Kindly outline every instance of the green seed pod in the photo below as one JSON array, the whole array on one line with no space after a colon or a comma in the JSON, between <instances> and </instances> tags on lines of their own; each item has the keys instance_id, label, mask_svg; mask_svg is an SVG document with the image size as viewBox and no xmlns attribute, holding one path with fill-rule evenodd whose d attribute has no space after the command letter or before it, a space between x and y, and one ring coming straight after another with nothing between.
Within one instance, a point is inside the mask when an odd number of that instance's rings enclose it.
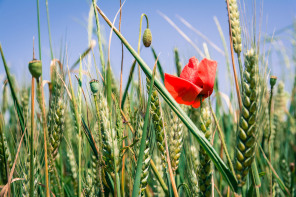
<instances>
[{"instance_id":1,"label":"green seed pod","mask_svg":"<svg viewBox=\"0 0 296 197\"><path fill-rule=\"evenodd\" d=\"M28 67L29 65L29 69L31 74L34 78L39 79L40 75L41 77L42 71L42 62L40 60L32 59L34 60L30 61Z\"/></svg>"},{"instance_id":2,"label":"green seed pod","mask_svg":"<svg viewBox=\"0 0 296 197\"><path fill-rule=\"evenodd\" d=\"M150 29L148 28L144 31L143 38L143 43L145 47L150 47L150 46L152 42L152 34Z\"/></svg>"},{"instance_id":3,"label":"green seed pod","mask_svg":"<svg viewBox=\"0 0 296 197\"><path fill-rule=\"evenodd\" d=\"M271 76L270 79L270 84L272 88L276 83L277 79L277 77L275 76Z\"/></svg>"},{"instance_id":4,"label":"green seed pod","mask_svg":"<svg viewBox=\"0 0 296 197\"><path fill-rule=\"evenodd\" d=\"M90 83L90 87L93 94L96 94L98 92L99 88L99 81L95 79L93 79L88 83Z\"/></svg>"}]
</instances>

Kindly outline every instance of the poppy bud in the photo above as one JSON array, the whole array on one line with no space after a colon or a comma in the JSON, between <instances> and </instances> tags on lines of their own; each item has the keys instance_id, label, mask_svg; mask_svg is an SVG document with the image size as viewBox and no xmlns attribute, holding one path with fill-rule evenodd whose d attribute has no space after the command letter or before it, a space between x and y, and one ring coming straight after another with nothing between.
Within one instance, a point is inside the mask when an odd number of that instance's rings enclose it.
<instances>
[{"instance_id":1,"label":"poppy bud","mask_svg":"<svg viewBox=\"0 0 296 197\"><path fill-rule=\"evenodd\" d=\"M32 59L34 60L30 61L28 66L31 74L34 78L39 79L40 75L41 77L42 71L42 62L40 60Z\"/></svg>"},{"instance_id":2,"label":"poppy bud","mask_svg":"<svg viewBox=\"0 0 296 197\"><path fill-rule=\"evenodd\" d=\"M276 83L277 79L277 77L275 76L271 76L270 79L270 84L272 88Z\"/></svg>"},{"instance_id":3,"label":"poppy bud","mask_svg":"<svg viewBox=\"0 0 296 197\"><path fill-rule=\"evenodd\" d=\"M98 92L99 88L99 81L95 79L92 79L90 82L90 87L93 94L96 94Z\"/></svg>"},{"instance_id":4,"label":"poppy bud","mask_svg":"<svg viewBox=\"0 0 296 197\"><path fill-rule=\"evenodd\" d=\"M144 32L143 37L143 43L145 47L150 47L150 46L152 42L152 36L151 31L148 27Z\"/></svg>"}]
</instances>

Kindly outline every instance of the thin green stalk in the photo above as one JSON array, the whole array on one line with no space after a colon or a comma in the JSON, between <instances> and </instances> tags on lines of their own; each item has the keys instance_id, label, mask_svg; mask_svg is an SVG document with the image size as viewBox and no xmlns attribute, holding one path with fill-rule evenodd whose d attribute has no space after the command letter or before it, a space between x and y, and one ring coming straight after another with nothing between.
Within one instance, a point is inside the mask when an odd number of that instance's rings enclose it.
<instances>
[{"instance_id":1,"label":"thin green stalk","mask_svg":"<svg viewBox=\"0 0 296 197\"><path fill-rule=\"evenodd\" d=\"M79 57L71 67L70 70L71 72L80 62L80 60L84 59L87 55L93 48L95 45L91 43L90 45Z\"/></svg>"},{"instance_id":2,"label":"thin green stalk","mask_svg":"<svg viewBox=\"0 0 296 197\"><path fill-rule=\"evenodd\" d=\"M156 177L165 193L168 195L168 189L167 184L166 186L164 179L163 181L162 177L158 171L155 165L155 164L151 158L150 163L151 167Z\"/></svg>"},{"instance_id":3,"label":"thin green stalk","mask_svg":"<svg viewBox=\"0 0 296 197\"><path fill-rule=\"evenodd\" d=\"M37 0L37 16L38 30L38 38L39 52L39 59L41 62L41 41L40 26L40 21L39 6L39 0Z\"/></svg>"},{"instance_id":4,"label":"thin green stalk","mask_svg":"<svg viewBox=\"0 0 296 197\"><path fill-rule=\"evenodd\" d=\"M48 4L48 0L46 0L46 5L47 19L48 27L49 41L50 47L51 59L54 59L53 54L52 45L52 41L50 27L49 11Z\"/></svg>"},{"instance_id":5,"label":"thin green stalk","mask_svg":"<svg viewBox=\"0 0 296 197\"><path fill-rule=\"evenodd\" d=\"M253 164L252 162L251 171L251 176L253 184L255 188L256 197L260 197L260 193L259 188L261 185L260 177L259 176L257 167L256 162L256 160L254 160Z\"/></svg>"},{"instance_id":6,"label":"thin green stalk","mask_svg":"<svg viewBox=\"0 0 296 197\"><path fill-rule=\"evenodd\" d=\"M0 50L3 62L4 67L5 69L6 75L10 88L12 97L15 104L19 120L22 132L23 134L25 131L24 118L22 112L22 110L18 101L16 94L14 83L13 83L11 75L5 59L1 44L0 45Z\"/></svg>"},{"instance_id":7,"label":"thin green stalk","mask_svg":"<svg viewBox=\"0 0 296 197\"><path fill-rule=\"evenodd\" d=\"M146 108L145 119L144 121L143 132L142 134L140 147L139 154L138 158L137 163L136 173L133 188L132 197L136 197L139 196L140 184L140 180L141 178L143 161L145 146L146 146L147 128L148 126L150 109L151 97L152 94L156 68L156 64L153 69L152 79L151 79L147 105Z\"/></svg>"},{"instance_id":8,"label":"thin green stalk","mask_svg":"<svg viewBox=\"0 0 296 197\"><path fill-rule=\"evenodd\" d=\"M100 55L100 59L102 67L102 72L104 80L105 78L105 63L103 51L102 42L101 34L100 29L100 25L98 15L96 8L96 0L92 0L93 4L94 11L96 20L97 32L98 42Z\"/></svg>"},{"instance_id":9,"label":"thin green stalk","mask_svg":"<svg viewBox=\"0 0 296 197\"><path fill-rule=\"evenodd\" d=\"M78 129L78 196L81 196L82 190L82 139L81 126L79 126ZM82 113L81 107L82 103L82 86L81 88L82 82L82 66L81 57L80 59L79 77L80 81L79 82L78 93L77 98L78 96L78 114L80 118ZM80 125L80 122L77 123Z\"/></svg>"},{"instance_id":10,"label":"thin green stalk","mask_svg":"<svg viewBox=\"0 0 296 197\"><path fill-rule=\"evenodd\" d=\"M30 147L30 197L33 197L34 195L34 145L34 111L35 87L34 77L32 75L32 79L31 96L31 130Z\"/></svg>"},{"instance_id":11,"label":"thin green stalk","mask_svg":"<svg viewBox=\"0 0 296 197\"><path fill-rule=\"evenodd\" d=\"M112 88L111 71L111 67L110 62L108 57L108 60L107 65L108 63L107 72L107 97L108 109L111 110L112 108ZM116 164L116 159L118 159L114 156L113 158L114 162L115 179L116 187L117 197L120 197L120 183L118 171L117 167L119 167ZM115 136L113 136L113 133L115 132L111 132L112 136L112 143L114 148L114 140ZM111 115L110 118L110 122L112 122L111 118L113 117ZM112 153L114 150L113 148Z\"/></svg>"},{"instance_id":12,"label":"thin green stalk","mask_svg":"<svg viewBox=\"0 0 296 197\"><path fill-rule=\"evenodd\" d=\"M41 101L40 105L42 105L41 109L42 111L42 123L44 138L44 153L45 167L45 171L46 189L46 197L50 197L49 186L49 182L48 167L47 144L48 136L46 116L45 108L44 93L44 89L42 88L42 84L40 80L37 80L37 86L39 86L41 91Z\"/></svg>"},{"instance_id":13,"label":"thin green stalk","mask_svg":"<svg viewBox=\"0 0 296 197\"><path fill-rule=\"evenodd\" d=\"M283 182L276 172L271 163L265 154L264 151L260 145L258 144L260 150L262 154L270 169L272 173L270 174L273 174L276 179L276 181L277 181L279 185L282 190L286 195L291 196L291 195L288 189Z\"/></svg>"},{"instance_id":14,"label":"thin green stalk","mask_svg":"<svg viewBox=\"0 0 296 197\"><path fill-rule=\"evenodd\" d=\"M274 85L272 85L271 88L269 101L268 105L269 121L269 132L268 145L269 161L271 163L273 163L272 152L273 152L272 147L273 145L271 141L272 131L273 120L272 117L271 109L273 94L273 89ZM270 195L272 196L273 191L272 188L273 188L272 173L270 173L270 178L269 176L270 182Z\"/></svg>"},{"instance_id":15,"label":"thin green stalk","mask_svg":"<svg viewBox=\"0 0 296 197\"><path fill-rule=\"evenodd\" d=\"M158 91L164 99L173 110L183 122L194 136L199 143L206 151L221 174L229 185L232 190L237 191L237 182L234 176L229 170L225 164L214 149L212 145L207 140L201 132L187 115L181 108L159 80L155 79L154 85L155 85ZM113 30L118 37L123 43L130 52L135 58L148 78L152 78L152 73L148 66L120 33L114 26ZM112 24L111 22L100 9L99 7L96 7L98 11L111 28Z\"/></svg>"},{"instance_id":16,"label":"thin green stalk","mask_svg":"<svg viewBox=\"0 0 296 197\"><path fill-rule=\"evenodd\" d=\"M46 188L46 197L49 197L50 195L49 188L48 171L47 151L47 139L48 139L47 135L46 117L45 110L44 93L43 87L42 89L42 104L39 105L42 105L43 126L44 134L44 143L45 161L45 170ZM40 21L39 4L39 0L37 0L37 15L38 33L38 38L39 54L39 58L40 62L42 60L41 49L41 40L40 25ZM37 85L42 86L42 77L41 75L40 80L37 80ZM41 84L40 82L41 80Z\"/></svg>"},{"instance_id":17,"label":"thin green stalk","mask_svg":"<svg viewBox=\"0 0 296 197\"><path fill-rule=\"evenodd\" d=\"M141 16L140 21L139 33L138 46L137 50L139 57L140 55L140 46L141 40L142 24L143 16L145 16L147 25L147 30L149 27L149 23L147 15L143 13ZM139 100L140 104L142 104L142 100L141 87L141 69L139 64L138 67L138 86Z\"/></svg>"},{"instance_id":18,"label":"thin green stalk","mask_svg":"<svg viewBox=\"0 0 296 197\"><path fill-rule=\"evenodd\" d=\"M109 61L108 60L107 75L107 100L108 106L111 111L112 107L111 104L112 100L111 94L112 92L112 87L111 72L111 66Z\"/></svg>"},{"instance_id":19,"label":"thin green stalk","mask_svg":"<svg viewBox=\"0 0 296 197\"><path fill-rule=\"evenodd\" d=\"M129 87L133 77L134 69L136 64L136 60L134 60L134 61L130 70L130 71L127 84L123 95L121 104L121 108L124 109L124 105L128 91Z\"/></svg>"},{"instance_id":20,"label":"thin green stalk","mask_svg":"<svg viewBox=\"0 0 296 197\"><path fill-rule=\"evenodd\" d=\"M160 76L161 76L162 82L164 82L164 73L161 65L159 61L157 61L157 65ZM155 60L157 59L157 55L153 47L151 47L152 52Z\"/></svg>"},{"instance_id":21,"label":"thin green stalk","mask_svg":"<svg viewBox=\"0 0 296 197\"><path fill-rule=\"evenodd\" d=\"M243 69L242 62L240 54L237 54L238 63L239 63L240 74L241 80L241 84L243 84ZM243 85L240 86L243 88ZM241 91L243 91L242 89Z\"/></svg>"},{"instance_id":22,"label":"thin green stalk","mask_svg":"<svg viewBox=\"0 0 296 197\"><path fill-rule=\"evenodd\" d=\"M234 176L236 176L234 168L229 154L227 148L225 141L224 135L220 127L219 123L215 114L212 108L212 107L210 103L210 109L212 114L214 118L214 120L218 130L220 138L225 154L228 161L228 163L232 172ZM202 102L201 103L202 105Z\"/></svg>"}]
</instances>

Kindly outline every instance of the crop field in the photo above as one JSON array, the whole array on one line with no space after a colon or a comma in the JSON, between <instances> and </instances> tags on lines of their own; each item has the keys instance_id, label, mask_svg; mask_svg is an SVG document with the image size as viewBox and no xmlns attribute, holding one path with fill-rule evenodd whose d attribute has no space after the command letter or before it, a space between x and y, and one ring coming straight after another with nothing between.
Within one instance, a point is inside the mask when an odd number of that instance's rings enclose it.
<instances>
[{"instance_id":1,"label":"crop field","mask_svg":"<svg viewBox=\"0 0 296 197\"><path fill-rule=\"evenodd\" d=\"M0 38L0 197L41 196L80 196L149 197L214 196L271 197L296 196L296 174L295 170L296 152L296 20L286 27L270 32L263 32L265 24L257 8L265 2L229 0L223 1L225 21L220 24L218 18L214 16L217 42L209 38L214 33L204 33L202 29L197 29L182 17L177 16L184 26L179 27L175 19L158 10L158 18L168 25L162 28L153 28L155 16L149 21L150 15L145 13L138 16L138 26L132 27L129 17L122 17L126 7L133 6L125 1L114 1L113 16L105 14L100 0L87 0L89 16L83 23L88 35L88 46L79 53L69 53L72 41L62 41L59 46L53 43L56 34L50 32L53 25L49 19L56 14L49 11L48 0L36 1L36 6L29 11L34 14L36 32L29 39L33 38L30 47L30 61L24 62L24 66L10 65L10 58L18 59L19 54L11 55L9 43ZM170 61L164 60L168 56L153 44L160 41L156 31L166 31L168 42L173 41L176 34L195 55L188 57L184 46L171 48ZM195 39L185 33L187 27L204 41L196 45ZM137 37L132 38L123 32L124 28L137 29ZM44 53L42 36L48 38L49 49ZM18 78L15 72L30 73L30 78ZM118 44L120 50L111 50L114 42ZM0 18L0 23L9 19ZM126 58L133 58L127 63ZM112 58L119 60L116 64ZM43 56L48 56L48 62Z\"/></svg>"}]
</instances>

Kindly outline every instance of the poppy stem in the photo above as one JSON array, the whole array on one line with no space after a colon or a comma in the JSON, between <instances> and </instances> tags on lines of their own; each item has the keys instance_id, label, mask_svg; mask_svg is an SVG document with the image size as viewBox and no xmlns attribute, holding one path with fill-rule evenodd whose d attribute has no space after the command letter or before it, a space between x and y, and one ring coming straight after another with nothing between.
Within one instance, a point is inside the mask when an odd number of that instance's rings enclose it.
<instances>
[{"instance_id":1,"label":"poppy stem","mask_svg":"<svg viewBox=\"0 0 296 197\"><path fill-rule=\"evenodd\" d=\"M149 23L147 15L144 13L141 15L140 22L139 33L138 46L137 50L139 56L140 54L140 46L142 34L141 35L142 29L142 24L143 18L145 15L147 26L148 29L149 27ZM138 90L140 101L141 104L142 102L141 86L141 69L139 64L138 66Z\"/></svg>"}]
</instances>

